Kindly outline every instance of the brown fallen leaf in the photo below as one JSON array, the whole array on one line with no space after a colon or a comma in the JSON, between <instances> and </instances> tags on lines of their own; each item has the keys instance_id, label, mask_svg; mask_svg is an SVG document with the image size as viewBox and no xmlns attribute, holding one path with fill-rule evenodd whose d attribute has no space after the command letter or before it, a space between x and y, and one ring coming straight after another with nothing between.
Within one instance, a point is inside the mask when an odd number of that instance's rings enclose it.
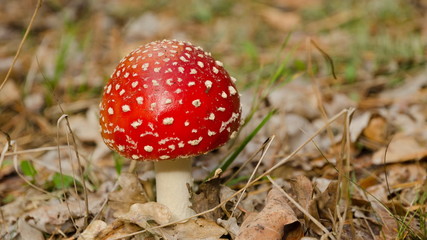
<instances>
[{"instance_id":1,"label":"brown fallen leaf","mask_svg":"<svg viewBox=\"0 0 427 240\"><path fill-rule=\"evenodd\" d=\"M39 230L35 228L30 225L25 221L24 217L20 217L18 221L18 231L20 235L21 239L43 240L45 239L42 232Z\"/></svg>"},{"instance_id":2,"label":"brown fallen leaf","mask_svg":"<svg viewBox=\"0 0 427 240\"><path fill-rule=\"evenodd\" d=\"M105 221L97 220L93 220L89 225L82 233L78 238L78 240L94 240L99 233L106 228L107 228L107 223L103 222Z\"/></svg>"},{"instance_id":3,"label":"brown fallen leaf","mask_svg":"<svg viewBox=\"0 0 427 240\"><path fill-rule=\"evenodd\" d=\"M117 218L122 220L131 222L136 224L143 228L148 228L149 226L148 221L154 221L161 225L166 224L170 221L171 217L171 213L169 209L165 205L155 202L148 202L143 204L139 203L136 203L132 205L127 213L123 214L116 214Z\"/></svg>"},{"instance_id":4,"label":"brown fallen leaf","mask_svg":"<svg viewBox=\"0 0 427 240\"><path fill-rule=\"evenodd\" d=\"M171 227L161 229L166 233L170 235L168 239L187 240L216 240L221 238L221 236L227 234L227 231L212 221L200 218L198 219L191 219L187 222L178 224Z\"/></svg>"},{"instance_id":5,"label":"brown fallen leaf","mask_svg":"<svg viewBox=\"0 0 427 240\"><path fill-rule=\"evenodd\" d=\"M396 134L390 143L386 149L386 147L382 148L376 152L374 154L372 158L372 163L376 165L381 165L385 163L390 163L403 162L411 160L417 160L422 158L427 157L427 148L418 142L414 136L409 136L400 134ZM386 152L386 158L384 162L385 150Z\"/></svg>"},{"instance_id":6,"label":"brown fallen leaf","mask_svg":"<svg viewBox=\"0 0 427 240\"><path fill-rule=\"evenodd\" d=\"M191 197L192 206L193 210L197 213L203 212L212 208L216 207L220 202L220 191L221 187L220 183L221 179L220 178L216 178L206 182L200 184L199 189L197 193L193 193ZM203 215L207 219L215 221L220 218L221 218L223 214L221 209L216 209L216 210Z\"/></svg>"},{"instance_id":7,"label":"brown fallen leaf","mask_svg":"<svg viewBox=\"0 0 427 240\"><path fill-rule=\"evenodd\" d=\"M309 213L326 227L330 227L335 219L331 219L331 213L334 213L336 208L336 203L338 183L337 181L331 181L325 190L312 200L310 201L309 208ZM323 231L313 222L309 222L308 227L309 229L319 235L323 235Z\"/></svg>"},{"instance_id":8,"label":"brown fallen leaf","mask_svg":"<svg viewBox=\"0 0 427 240\"><path fill-rule=\"evenodd\" d=\"M288 205L287 200L279 190L274 187L268 194L265 206L261 212L257 213L252 213L246 218L241 227L240 232L236 238L236 240L254 240L263 239L276 240L289 239L300 239L303 235L303 230L292 208Z\"/></svg>"}]
</instances>

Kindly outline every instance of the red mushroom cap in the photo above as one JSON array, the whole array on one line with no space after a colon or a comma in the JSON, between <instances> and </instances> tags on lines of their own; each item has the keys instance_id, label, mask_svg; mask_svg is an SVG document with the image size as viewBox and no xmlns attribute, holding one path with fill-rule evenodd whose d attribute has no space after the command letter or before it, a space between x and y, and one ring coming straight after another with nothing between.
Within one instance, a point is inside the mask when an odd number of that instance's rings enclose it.
<instances>
[{"instance_id":1,"label":"red mushroom cap","mask_svg":"<svg viewBox=\"0 0 427 240\"><path fill-rule=\"evenodd\" d=\"M101 133L105 143L111 148L127 158L138 160L161 160L188 157L208 152L221 146L234 136L240 125L241 113L239 95L234 84L234 80L223 67L221 62L216 61L199 47L194 46L187 42L170 40L152 42L136 49L122 59L105 87L100 107L100 117Z\"/></svg>"}]
</instances>

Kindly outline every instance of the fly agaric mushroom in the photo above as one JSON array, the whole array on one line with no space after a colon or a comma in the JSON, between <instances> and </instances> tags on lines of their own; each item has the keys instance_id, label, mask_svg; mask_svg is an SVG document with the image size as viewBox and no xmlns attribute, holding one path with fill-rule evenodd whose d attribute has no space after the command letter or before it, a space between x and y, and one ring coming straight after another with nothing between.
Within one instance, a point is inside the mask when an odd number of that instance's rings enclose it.
<instances>
[{"instance_id":1,"label":"fly agaric mushroom","mask_svg":"<svg viewBox=\"0 0 427 240\"><path fill-rule=\"evenodd\" d=\"M192 157L206 153L225 144L230 138L234 137L240 125L241 111L239 96L234 83L235 79L231 77L223 67L222 63L213 59L210 54L187 42L172 40L165 40L152 42L136 49L121 60L104 89L102 100L100 104L100 117L101 133L105 143L111 148L123 156L134 160L153 161L155 165L157 202L164 204L172 211L172 220L181 220L192 216L194 212L190 207L189 194L187 185L192 185L191 169L192 165Z\"/></svg>"}]
</instances>

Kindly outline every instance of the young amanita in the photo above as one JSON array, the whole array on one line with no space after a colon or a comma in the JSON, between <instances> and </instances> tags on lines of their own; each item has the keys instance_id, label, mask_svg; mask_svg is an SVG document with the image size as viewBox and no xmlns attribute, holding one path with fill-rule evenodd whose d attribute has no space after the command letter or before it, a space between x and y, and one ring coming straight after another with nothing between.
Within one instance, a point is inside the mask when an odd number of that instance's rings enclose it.
<instances>
[{"instance_id":1,"label":"young amanita","mask_svg":"<svg viewBox=\"0 0 427 240\"><path fill-rule=\"evenodd\" d=\"M152 42L136 49L121 60L104 89L102 100L100 104L100 117L101 133L105 143L112 149L124 156L133 160L150 161L155 161L157 202L167 205L172 213L172 220L178 220L188 218L194 214L189 199L188 185L192 185L191 169L192 165L192 157L206 153L223 145L235 135L240 125L241 117L241 110L239 96L234 83L234 78L230 77L223 67L222 63L213 59L210 54L187 42L170 40Z\"/></svg>"}]
</instances>

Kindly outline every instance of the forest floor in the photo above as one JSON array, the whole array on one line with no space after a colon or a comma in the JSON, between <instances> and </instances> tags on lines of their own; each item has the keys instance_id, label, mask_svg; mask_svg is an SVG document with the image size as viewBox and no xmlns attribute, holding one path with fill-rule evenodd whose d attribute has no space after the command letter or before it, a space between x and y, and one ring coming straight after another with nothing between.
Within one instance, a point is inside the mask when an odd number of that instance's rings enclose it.
<instances>
[{"instance_id":1,"label":"forest floor","mask_svg":"<svg viewBox=\"0 0 427 240\"><path fill-rule=\"evenodd\" d=\"M36 0L1 1L0 10L0 239L99 239L389 239L427 239L427 0L372 0L351 1L331 0L213 1L125 0L86 1L44 0L38 9ZM193 169L195 183L192 195L193 208L202 215L183 223L170 223L155 201L155 183L152 163L128 161L107 148L99 133L99 103L105 83L122 57L140 45L160 39L176 39L189 41L212 53L237 80L245 122L237 138L218 150L196 158ZM230 166L209 181L204 180L224 162L229 160Z\"/></svg>"}]
</instances>

